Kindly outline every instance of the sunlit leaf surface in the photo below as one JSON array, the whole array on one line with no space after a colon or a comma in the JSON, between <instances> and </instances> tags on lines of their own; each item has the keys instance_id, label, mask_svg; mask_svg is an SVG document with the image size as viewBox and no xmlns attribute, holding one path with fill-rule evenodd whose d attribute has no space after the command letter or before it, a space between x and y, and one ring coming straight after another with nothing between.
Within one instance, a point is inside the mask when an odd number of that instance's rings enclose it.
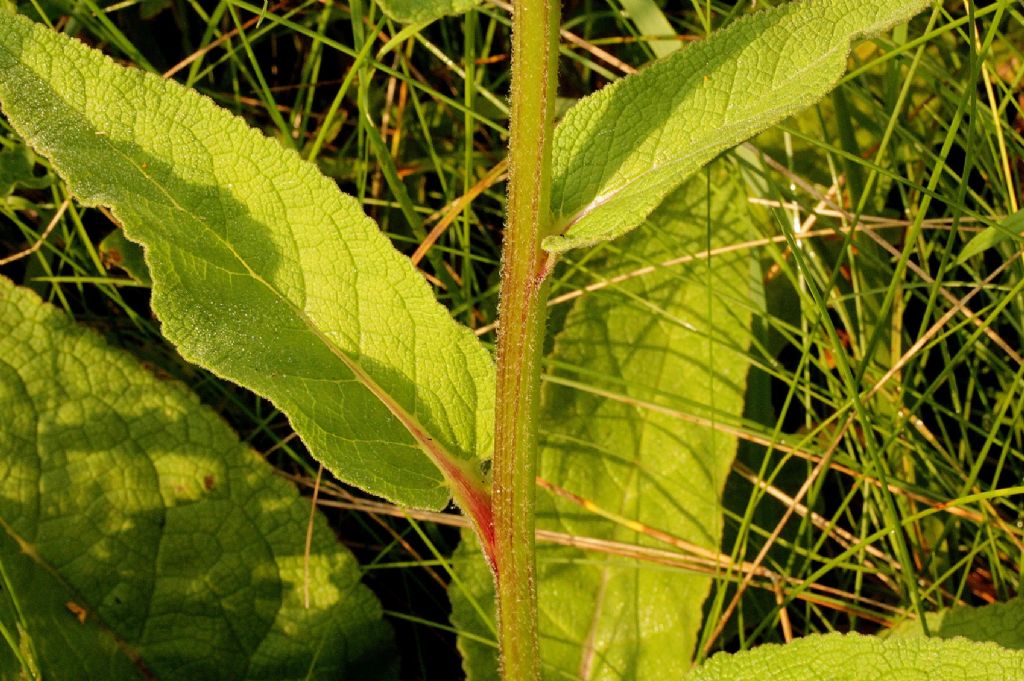
<instances>
[{"instance_id":1,"label":"sunlit leaf surface","mask_svg":"<svg viewBox=\"0 0 1024 681\"><path fill-rule=\"evenodd\" d=\"M490 457L493 416L493 369L490 357L469 330L456 324L434 297L423 277L398 253L352 197L344 195L312 166L204 98L171 82L119 66L95 50L17 16L0 11L0 104L14 127L62 174L82 203L109 206L130 239L143 243L153 284L152 304L166 334L185 358L272 400L288 417L314 455L343 480L405 505L442 508L451 496L447 482L457 477L478 484L480 460Z\"/></svg>"},{"instance_id":2,"label":"sunlit leaf surface","mask_svg":"<svg viewBox=\"0 0 1024 681\"><path fill-rule=\"evenodd\" d=\"M237 437L218 416L178 383L156 378L128 354L108 347L98 334L80 326L27 291L0 277L0 505L0 565L9 579L0 590L0 623L31 644L43 678L68 680L141 678L192 680L395 679L394 650L377 600L361 582L356 561L318 518L309 560L310 608L303 603L305 537L310 505ZM8 645L0 645L0 671L19 668Z\"/></svg>"}]
</instances>

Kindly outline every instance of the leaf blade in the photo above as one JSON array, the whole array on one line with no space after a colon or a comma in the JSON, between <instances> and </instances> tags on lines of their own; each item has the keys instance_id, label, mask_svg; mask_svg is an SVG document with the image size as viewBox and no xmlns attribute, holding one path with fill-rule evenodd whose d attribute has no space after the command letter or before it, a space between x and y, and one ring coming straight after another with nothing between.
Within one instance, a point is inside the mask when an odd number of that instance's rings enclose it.
<instances>
[{"instance_id":1,"label":"leaf blade","mask_svg":"<svg viewBox=\"0 0 1024 681\"><path fill-rule=\"evenodd\" d=\"M145 679L141 671L112 634L103 628L77 601L77 594L45 570L40 568L3 528L3 518L0 517L0 575L4 592L0 601L0 626L15 639L0 647L0 679L40 678L67 681L82 677L133 680Z\"/></svg>"},{"instance_id":2,"label":"leaf blade","mask_svg":"<svg viewBox=\"0 0 1024 681\"><path fill-rule=\"evenodd\" d=\"M552 211L556 214L556 234L545 239L544 249L558 253L612 239L636 227L681 181L720 153L819 99L842 75L852 39L873 34L910 17L928 4L928 0L875 0L853 3L843 0L795 0L779 7L744 17L705 41L691 45L581 100L566 115L555 132Z\"/></svg>"},{"instance_id":3,"label":"leaf blade","mask_svg":"<svg viewBox=\"0 0 1024 681\"><path fill-rule=\"evenodd\" d=\"M986 228L973 237L965 246L955 261L955 265L962 265L969 259L1007 240L1013 239L1020 240L1024 229L1024 211L1019 211Z\"/></svg>"},{"instance_id":4,"label":"leaf blade","mask_svg":"<svg viewBox=\"0 0 1024 681\"><path fill-rule=\"evenodd\" d=\"M667 35L668 39L650 39L646 42L657 58L665 57L678 50L681 46L681 42L675 39L675 31L661 9L654 0L620 0L622 7L641 34L648 38Z\"/></svg>"},{"instance_id":5,"label":"leaf blade","mask_svg":"<svg viewBox=\"0 0 1024 681\"><path fill-rule=\"evenodd\" d=\"M857 634L828 634L809 636L785 645L766 645L735 655L719 654L686 677L685 681L744 681L748 680L797 681L826 678L842 681L851 681L868 678L890 681L899 681L925 678L935 681L1008 681L1024 675L1024 653L964 639L943 640L922 638L898 640L885 640Z\"/></svg>"},{"instance_id":6,"label":"leaf blade","mask_svg":"<svg viewBox=\"0 0 1024 681\"><path fill-rule=\"evenodd\" d=\"M29 292L0 277L0 399L7 417L0 422L0 438L5 454L0 464L0 532L7 547L13 540L32 561L31 571L50 574L73 595L87 622L99 622L139 667L162 679L277 679L330 678L347 673L359 678L393 678L398 673L391 665L365 659L392 649L378 602L362 584L356 562L318 517L310 557L311 608L303 607L304 541L309 506L219 419L180 384L156 379L127 354L109 348L95 332L83 329ZM52 632L36 630L32 635L46 637Z\"/></svg>"},{"instance_id":7,"label":"leaf blade","mask_svg":"<svg viewBox=\"0 0 1024 681\"><path fill-rule=\"evenodd\" d=\"M424 24L446 16L452 16L463 13L479 5L482 0L377 0L378 4L389 17L401 23L412 24Z\"/></svg>"},{"instance_id":8,"label":"leaf blade","mask_svg":"<svg viewBox=\"0 0 1024 681\"><path fill-rule=\"evenodd\" d=\"M934 638L948 639L960 637L979 642L993 642L1007 649L1024 650L1024 602L1018 597L1005 602L998 602L976 607L961 607L945 608L936 612L926 613L929 635ZM888 631L889 638L924 637L924 630L919 620L910 620Z\"/></svg>"},{"instance_id":9,"label":"leaf blade","mask_svg":"<svg viewBox=\"0 0 1024 681\"><path fill-rule=\"evenodd\" d=\"M313 167L197 94L175 84L119 66L97 52L24 19L0 11L0 102L15 128L50 160L84 203L109 205L130 239L143 244L153 281L153 308L184 357L271 399L287 416L315 456L340 478L405 505L440 509L449 501L449 481L480 491L479 461L489 455L494 403L491 358L468 329L456 325L406 258L396 251L352 198L344 195Z\"/></svg>"}]
</instances>

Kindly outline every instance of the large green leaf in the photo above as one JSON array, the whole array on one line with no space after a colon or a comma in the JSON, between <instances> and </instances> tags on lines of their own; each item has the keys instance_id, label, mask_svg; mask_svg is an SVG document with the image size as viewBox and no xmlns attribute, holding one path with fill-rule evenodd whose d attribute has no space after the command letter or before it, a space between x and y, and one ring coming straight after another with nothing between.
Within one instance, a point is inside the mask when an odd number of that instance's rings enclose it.
<instances>
[{"instance_id":1,"label":"large green leaf","mask_svg":"<svg viewBox=\"0 0 1024 681\"><path fill-rule=\"evenodd\" d=\"M385 679L395 677L394 653L378 602L362 584L355 559L334 540L331 530L318 518L309 560L310 608L303 607L303 554L310 505L180 384L156 379L125 353L108 348L96 333L81 328L28 291L0 278L0 523L0 562L13 576L11 593L0 596L0 618L9 632L15 625L8 599L15 598L28 616L25 636L42 652L55 648L64 634L38 619L32 580L50 579L71 595L66 619L80 613L103 628L153 678L170 679ZM61 667L59 658L44 679L122 678L118 676L84 674L79 666ZM53 604L43 601L38 611L53 611Z\"/></svg>"},{"instance_id":2,"label":"large green leaf","mask_svg":"<svg viewBox=\"0 0 1024 681\"><path fill-rule=\"evenodd\" d=\"M549 359L554 368L544 391L540 476L586 499L618 519L589 512L576 502L538 491L538 526L547 530L662 549L672 548L629 525L636 522L716 552L720 544L721 491L738 445L735 437L644 405L656 405L701 419L735 424L743 410L752 315L762 298L756 260L748 250L722 255L658 269L582 297L567 316ZM711 577L610 555L542 543L538 550L538 592L543 659L549 678L624 679L677 679L688 670ZM744 242L753 236L743 194L724 166L714 173L709 196L704 176L688 183L652 216L648 227L629 236L594 274L608 278L707 248L709 229L712 247ZM466 550L459 553L462 587L452 588L456 625L485 638L489 631L472 606L489 602L483 563ZM495 677L494 649L466 637L459 643L467 658L467 673L476 681Z\"/></svg>"},{"instance_id":3,"label":"large green leaf","mask_svg":"<svg viewBox=\"0 0 1024 681\"><path fill-rule=\"evenodd\" d=\"M426 23L443 17L462 13L480 4L481 0L377 0L378 4L390 18L403 23Z\"/></svg>"},{"instance_id":4,"label":"large green leaf","mask_svg":"<svg viewBox=\"0 0 1024 681\"><path fill-rule=\"evenodd\" d=\"M930 0L798 0L743 18L705 41L691 45L579 102L565 116L555 134L552 209L556 215L558 234L544 240L546 250L560 252L612 239L636 227L680 182L720 153L817 100L835 85L846 67L851 41L883 30L923 9Z\"/></svg>"},{"instance_id":5,"label":"large green leaf","mask_svg":"<svg viewBox=\"0 0 1024 681\"><path fill-rule=\"evenodd\" d=\"M0 101L13 126L54 165L84 204L110 206L130 239L143 243L153 283L153 307L166 335L187 359L270 398L287 416L315 456L340 478L406 505L439 508L447 504L451 480L478 487L479 461L490 456L493 414L493 369L489 355L468 329L458 326L435 299L423 278L364 214L356 200L343 194L311 165L195 93L150 75L118 66L97 51L21 18L0 11Z\"/></svg>"},{"instance_id":6,"label":"large green leaf","mask_svg":"<svg viewBox=\"0 0 1024 681\"><path fill-rule=\"evenodd\" d=\"M786 645L766 645L736 655L720 654L686 677L684 681L818 681L822 679L833 681L968 681L1016 681L1024 677L1024 653L1005 649L990 643L979 643L961 639L945 640L924 638L891 640L859 635L828 634L805 637Z\"/></svg>"}]
</instances>

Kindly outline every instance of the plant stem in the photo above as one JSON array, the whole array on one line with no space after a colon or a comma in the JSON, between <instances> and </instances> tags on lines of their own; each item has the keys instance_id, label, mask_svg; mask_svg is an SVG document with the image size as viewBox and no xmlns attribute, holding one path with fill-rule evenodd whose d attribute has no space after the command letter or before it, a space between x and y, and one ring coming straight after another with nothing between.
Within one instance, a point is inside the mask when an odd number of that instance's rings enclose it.
<instances>
[{"instance_id":1,"label":"plant stem","mask_svg":"<svg viewBox=\"0 0 1024 681\"><path fill-rule=\"evenodd\" d=\"M507 222L503 242L497 359L497 400L492 502L494 511L495 537L494 565L498 611L498 631L503 679L510 681L530 681L539 678L535 568L534 516L540 359L546 315L548 257L539 244L550 228L551 148L556 87L559 8L558 0L517 0L513 14L513 33L510 143Z\"/></svg>"}]
</instances>

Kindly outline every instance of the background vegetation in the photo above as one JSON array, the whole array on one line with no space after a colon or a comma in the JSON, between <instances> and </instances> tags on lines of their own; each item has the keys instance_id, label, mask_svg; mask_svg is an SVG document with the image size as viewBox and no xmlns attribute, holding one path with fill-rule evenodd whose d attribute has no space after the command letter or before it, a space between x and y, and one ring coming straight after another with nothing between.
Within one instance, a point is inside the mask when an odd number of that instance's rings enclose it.
<instances>
[{"instance_id":1,"label":"background vegetation","mask_svg":"<svg viewBox=\"0 0 1024 681\"><path fill-rule=\"evenodd\" d=\"M707 603L701 656L822 631L877 631L922 613L957 604L981 604L1013 598L1020 588L1024 527L1019 491L1024 482L1024 309L1019 207L1024 198L1024 9L1015 1L980 3L949 2L894 33L894 58L878 63L872 41L861 45L841 86L817 106L726 155L742 177L759 239L729 247L758 253L768 296L758 327L745 421L736 428L744 442L727 490L724 552L736 570L719 575ZM508 6L497 0L461 17L407 30L387 21L372 1L291 0L258 6L242 1L130 0L106 4L35 0L20 7L120 60L180 80L312 160L362 203L400 249L412 256L455 317L492 342L503 209L508 85ZM149 310L146 278L107 213L77 208L53 173L0 122L0 273L30 288L144 360L155 372L182 380L304 491L312 491L318 472L284 418L267 403L184 362L163 339ZM324 478L317 497L338 535L360 558L365 582L380 596L398 636L404 679L451 679L461 668L447 611L448 560L458 541L459 516L411 513L375 501ZM564 3L560 91L567 104L766 3L571 0ZM612 244L583 256L568 254L553 281L552 330L584 290L588 259L617 248ZM992 237L992 249L963 253L979 233ZM553 365L547 379L587 376ZM642 277L650 263L637 261L631 276ZM755 588L739 587L750 573Z\"/></svg>"}]
</instances>

